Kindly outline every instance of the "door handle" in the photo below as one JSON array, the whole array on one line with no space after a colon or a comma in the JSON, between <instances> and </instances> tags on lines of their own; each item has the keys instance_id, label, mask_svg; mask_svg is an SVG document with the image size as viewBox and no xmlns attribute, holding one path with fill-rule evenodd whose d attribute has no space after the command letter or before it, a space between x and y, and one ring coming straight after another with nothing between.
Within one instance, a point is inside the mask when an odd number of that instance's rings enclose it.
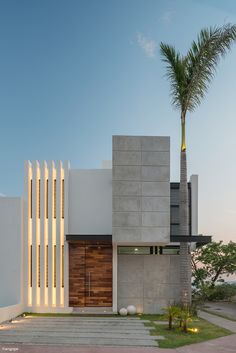
<instances>
[{"instance_id":1,"label":"door handle","mask_svg":"<svg viewBox=\"0 0 236 353\"><path fill-rule=\"evenodd\" d=\"M90 296L91 282L91 274L89 271L89 298Z\"/></svg>"}]
</instances>

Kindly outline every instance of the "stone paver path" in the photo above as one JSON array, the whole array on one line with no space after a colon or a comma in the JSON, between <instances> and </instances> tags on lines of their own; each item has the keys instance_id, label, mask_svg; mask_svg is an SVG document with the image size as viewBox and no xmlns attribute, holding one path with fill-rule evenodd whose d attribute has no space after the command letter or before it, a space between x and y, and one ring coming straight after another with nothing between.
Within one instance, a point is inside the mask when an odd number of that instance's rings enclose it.
<instances>
[{"instance_id":1,"label":"stone paver path","mask_svg":"<svg viewBox=\"0 0 236 353\"><path fill-rule=\"evenodd\" d=\"M6 353L10 352L17 353L236 353L236 334L228 336L216 339L201 343L195 344L190 345L173 349L163 349L156 347L113 347L95 346L91 347L83 346L63 346L65 347L54 345L37 345L7 344L0 344L0 352Z\"/></svg>"},{"instance_id":2,"label":"stone paver path","mask_svg":"<svg viewBox=\"0 0 236 353\"><path fill-rule=\"evenodd\" d=\"M33 317L18 318L9 323L0 326L0 344L7 343L39 344L50 345L103 346L123 346L130 347L134 346L149 347L158 347L157 339L164 339L160 336L150 336L150 329L144 326L145 321L138 318L104 317Z\"/></svg>"},{"instance_id":3,"label":"stone paver path","mask_svg":"<svg viewBox=\"0 0 236 353\"><path fill-rule=\"evenodd\" d=\"M232 332L236 333L236 322L211 314L206 312L201 311L197 314L199 314L199 318L200 317L218 326L229 330ZM236 351L236 346L235 348L235 353Z\"/></svg>"}]
</instances>

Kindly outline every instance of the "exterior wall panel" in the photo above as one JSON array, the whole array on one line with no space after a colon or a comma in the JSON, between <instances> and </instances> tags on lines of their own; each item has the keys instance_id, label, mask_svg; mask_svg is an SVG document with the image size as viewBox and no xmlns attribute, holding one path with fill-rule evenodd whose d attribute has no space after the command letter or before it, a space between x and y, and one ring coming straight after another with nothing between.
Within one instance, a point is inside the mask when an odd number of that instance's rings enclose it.
<instances>
[{"instance_id":1,"label":"exterior wall panel","mask_svg":"<svg viewBox=\"0 0 236 353\"><path fill-rule=\"evenodd\" d=\"M180 295L179 255L118 255L118 281L117 285L118 289L118 310L129 305L136 305L138 312L153 313L158 313L162 312L162 309L171 303L178 302Z\"/></svg>"},{"instance_id":2,"label":"exterior wall panel","mask_svg":"<svg viewBox=\"0 0 236 353\"><path fill-rule=\"evenodd\" d=\"M170 240L170 147L169 137L122 136L113 136L113 187L112 191L113 201L112 232L113 236L113 242L119 244L144 243L158 243L167 244Z\"/></svg>"}]
</instances>

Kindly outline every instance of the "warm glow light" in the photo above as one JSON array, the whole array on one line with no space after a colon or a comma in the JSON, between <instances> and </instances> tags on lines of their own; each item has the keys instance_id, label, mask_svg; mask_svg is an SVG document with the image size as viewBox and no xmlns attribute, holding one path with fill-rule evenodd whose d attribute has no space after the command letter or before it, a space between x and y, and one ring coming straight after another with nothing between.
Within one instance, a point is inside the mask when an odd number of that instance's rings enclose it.
<instances>
[{"instance_id":1,"label":"warm glow light","mask_svg":"<svg viewBox=\"0 0 236 353\"><path fill-rule=\"evenodd\" d=\"M191 328L187 330L194 333L198 333L199 329L197 328Z\"/></svg>"}]
</instances>

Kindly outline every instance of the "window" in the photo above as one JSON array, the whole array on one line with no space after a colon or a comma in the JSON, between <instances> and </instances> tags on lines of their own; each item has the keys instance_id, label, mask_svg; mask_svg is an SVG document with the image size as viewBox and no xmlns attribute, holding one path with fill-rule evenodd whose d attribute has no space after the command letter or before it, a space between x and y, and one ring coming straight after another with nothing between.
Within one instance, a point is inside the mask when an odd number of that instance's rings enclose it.
<instances>
[{"instance_id":1,"label":"window","mask_svg":"<svg viewBox=\"0 0 236 353\"><path fill-rule=\"evenodd\" d=\"M123 246L119 246L118 249L118 254L123 255L178 255L179 253L179 246L169 246L163 247L157 246L145 247L139 246L135 247Z\"/></svg>"},{"instance_id":2,"label":"window","mask_svg":"<svg viewBox=\"0 0 236 353\"><path fill-rule=\"evenodd\" d=\"M30 245L29 258L29 265L30 263L29 272L29 286L32 287L32 245Z\"/></svg>"},{"instance_id":3,"label":"window","mask_svg":"<svg viewBox=\"0 0 236 353\"><path fill-rule=\"evenodd\" d=\"M118 249L118 254L123 254L140 255L147 255L151 254L151 248L153 247L139 247L141 246L133 247L127 247L119 246Z\"/></svg>"},{"instance_id":4,"label":"window","mask_svg":"<svg viewBox=\"0 0 236 353\"><path fill-rule=\"evenodd\" d=\"M54 179L53 192L53 202L54 208L53 206L54 212L54 218L56 218L56 179Z\"/></svg>"},{"instance_id":5,"label":"window","mask_svg":"<svg viewBox=\"0 0 236 353\"><path fill-rule=\"evenodd\" d=\"M53 250L53 264L54 264L53 269L54 273L53 271L53 285L55 289L56 287L56 245L54 245Z\"/></svg>"},{"instance_id":6,"label":"window","mask_svg":"<svg viewBox=\"0 0 236 353\"><path fill-rule=\"evenodd\" d=\"M46 245L46 286L48 289L48 245Z\"/></svg>"},{"instance_id":7,"label":"window","mask_svg":"<svg viewBox=\"0 0 236 353\"><path fill-rule=\"evenodd\" d=\"M178 246L174 247L176 246L165 246L167 247L163 247L162 250L162 254L165 255L178 255L179 253L179 248Z\"/></svg>"},{"instance_id":8,"label":"window","mask_svg":"<svg viewBox=\"0 0 236 353\"><path fill-rule=\"evenodd\" d=\"M62 214L62 219L64 219L64 179L62 179L62 197L61 195L62 202L61 206L62 208L62 212L61 210Z\"/></svg>"},{"instance_id":9,"label":"window","mask_svg":"<svg viewBox=\"0 0 236 353\"><path fill-rule=\"evenodd\" d=\"M38 286L40 289L40 245L38 245Z\"/></svg>"},{"instance_id":10,"label":"window","mask_svg":"<svg viewBox=\"0 0 236 353\"><path fill-rule=\"evenodd\" d=\"M62 268L62 288L64 288L64 245L62 245L61 250L62 251L61 256L61 262L62 266L61 264Z\"/></svg>"}]
</instances>

